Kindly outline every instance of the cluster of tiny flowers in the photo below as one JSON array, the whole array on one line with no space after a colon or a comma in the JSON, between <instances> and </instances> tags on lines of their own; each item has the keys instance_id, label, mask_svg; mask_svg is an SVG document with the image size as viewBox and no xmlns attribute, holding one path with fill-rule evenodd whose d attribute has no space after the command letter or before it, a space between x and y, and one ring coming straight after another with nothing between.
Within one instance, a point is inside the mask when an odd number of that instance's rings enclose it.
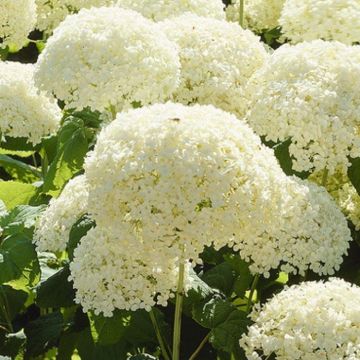
<instances>
[{"instance_id":1,"label":"cluster of tiny flowers","mask_svg":"<svg viewBox=\"0 0 360 360\"><path fill-rule=\"evenodd\" d=\"M282 27L282 31L285 37L294 43L319 39L340 41L347 44L351 44L360 41L360 2L357 0L296 0L286 0L280 17L279 22Z\"/></svg>"},{"instance_id":2,"label":"cluster of tiny flowers","mask_svg":"<svg viewBox=\"0 0 360 360\"><path fill-rule=\"evenodd\" d=\"M17 48L23 47L27 41L28 34L34 29L36 20L36 9L35 0L0 0L0 49L9 46L13 46Z\"/></svg>"},{"instance_id":3,"label":"cluster of tiny flowers","mask_svg":"<svg viewBox=\"0 0 360 360\"><path fill-rule=\"evenodd\" d=\"M328 169L331 175L339 165L345 172L349 165L348 156L355 157L360 156L360 136L358 130L358 120L360 116L360 61L360 47L351 47L338 42L325 42L321 40L299 44L295 46L286 45L275 51L268 62L260 70L255 73L248 83L246 94L248 101L248 111L245 118L258 134L265 136L267 140L277 141L292 140L289 150L294 159L293 169L297 171L319 171L323 169Z\"/></svg>"},{"instance_id":4,"label":"cluster of tiny flowers","mask_svg":"<svg viewBox=\"0 0 360 360\"><path fill-rule=\"evenodd\" d=\"M268 226L266 232L257 237L248 238L240 242L235 239L235 250L240 250L241 257L251 263L250 270L255 273L260 273L268 278L270 269L279 269L284 272L304 275L308 269L321 275L331 274L338 270L349 247L351 236L346 219L332 198L325 189L312 183L294 177L279 179L279 185L282 189L281 198L277 207L272 209L277 213L277 219L272 223L272 227Z\"/></svg>"},{"instance_id":5,"label":"cluster of tiny flowers","mask_svg":"<svg viewBox=\"0 0 360 360\"><path fill-rule=\"evenodd\" d=\"M194 105L190 107L179 104L166 103L129 111L118 115L117 119L101 132L94 150L86 160L85 171L89 186L89 212L98 225L118 233L126 234L127 250L135 252L140 243L145 248L144 254L158 248L169 258L184 258L197 262L204 247L213 244L218 247L226 245L234 236L241 240L251 238L266 231L265 219L273 216L270 207L273 192L280 191L277 180L282 173L271 150L261 145L260 140L247 125L231 115L211 106Z\"/></svg>"},{"instance_id":6,"label":"cluster of tiny flowers","mask_svg":"<svg viewBox=\"0 0 360 360\"><path fill-rule=\"evenodd\" d=\"M248 360L259 360L273 356L279 360L314 360L323 359L334 360L343 359L356 360L360 358L360 315L358 309L360 298L360 288L342 280L334 278L326 282L305 282L300 285L296 285L286 289L276 295L261 308L254 309L251 315L252 320L256 323L249 327L248 334L242 337L240 344L245 351Z\"/></svg>"},{"instance_id":7,"label":"cluster of tiny flowers","mask_svg":"<svg viewBox=\"0 0 360 360\"><path fill-rule=\"evenodd\" d=\"M87 8L105 6L112 5L115 0L36 0L37 10L37 22L36 26L40 31L44 31L49 34L69 15L77 12L83 8Z\"/></svg>"},{"instance_id":8,"label":"cluster of tiny flowers","mask_svg":"<svg viewBox=\"0 0 360 360\"><path fill-rule=\"evenodd\" d=\"M34 70L34 66L30 64L22 64L14 62L0 62L0 130L3 136L16 137L26 137L29 143L36 144L40 142L41 138L52 133L56 132L59 126L61 117L61 111L54 100L48 99L43 93L39 93L34 84L33 78Z\"/></svg>"},{"instance_id":9,"label":"cluster of tiny flowers","mask_svg":"<svg viewBox=\"0 0 360 360\"><path fill-rule=\"evenodd\" d=\"M162 255L162 249L155 248L150 251L139 244L136 251L129 251L124 245L127 234L116 234L104 228L96 227L88 232L74 252L74 260L70 265L71 275L69 280L73 280L76 291L76 302L81 304L85 311L92 310L97 314L101 313L105 316L111 317L115 309L122 309L134 311L141 309L149 311L156 305L166 306L169 299L173 297L176 290L178 278L178 267L174 259ZM188 265L185 272L185 290L189 288Z\"/></svg>"},{"instance_id":10,"label":"cluster of tiny flowers","mask_svg":"<svg viewBox=\"0 0 360 360\"><path fill-rule=\"evenodd\" d=\"M86 178L82 175L74 178L68 182L58 198L53 198L50 202L48 207L41 215L37 222L34 234L34 242L38 251L50 251L55 252L60 251L64 251L68 242L70 230L77 220L87 211L88 193Z\"/></svg>"},{"instance_id":11,"label":"cluster of tiny flowers","mask_svg":"<svg viewBox=\"0 0 360 360\"><path fill-rule=\"evenodd\" d=\"M343 212L347 217L355 226L356 230L360 230L360 197L347 175L340 171L336 171L332 176L328 177L325 187L334 199ZM323 171L312 174L309 178L310 180L315 182L321 184L324 177Z\"/></svg>"},{"instance_id":12,"label":"cluster of tiny flowers","mask_svg":"<svg viewBox=\"0 0 360 360\"><path fill-rule=\"evenodd\" d=\"M178 84L180 65L176 45L168 40L152 21L131 10L125 10L117 7L82 9L78 14L70 15L62 22L49 39L45 49L40 56L36 68L35 79L39 87L63 101L68 109L75 108L80 110L86 107L101 111L110 107L116 110L120 110L138 103L143 105L155 102L160 102L169 97Z\"/></svg>"},{"instance_id":13,"label":"cluster of tiny flowers","mask_svg":"<svg viewBox=\"0 0 360 360\"><path fill-rule=\"evenodd\" d=\"M225 19L224 5L221 0L143 0L118 0L117 4L118 6L134 10L142 14L142 15L155 21L159 21L168 18L178 16L186 12L190 12L201 16L219 19Z\"/></svg>"},{"instance_id":14,"label":"cluster of tiny flowers","mask_svg":"<svg viewBox=\"0 0 360 360\"><path fill-rule=\"evenodd\" d=\"M285 0L250 0L245 2L244 11L244 26L253 30L256 32L261 32L264 30L272 29L279 26L279 20L280 16ZM240 10L240 0L235 0L227 7L226 12L226 16L229 21L235 22L239 22Z\"/></svg>"},{"instance_id":15,"label":"cluster of tiny flowers","mask_svg":"<svg viewBox=\"0 0 360 360\"><path fill-rule=\"evenodd\" d=\"M262 66L267 57L267 53L259 38L248 30L244 30L237 24L215 19L201 17L191 14L186 14L176 18L166 20L159 25L169 38L178 44L180 50L181 72L181 81L173 96L174 100L186 104L198 103L203 104L211 104L221 109L240 115L244 113L244 104L243 91L246 84L253 73Z\"/></svg>"}]
</instances>

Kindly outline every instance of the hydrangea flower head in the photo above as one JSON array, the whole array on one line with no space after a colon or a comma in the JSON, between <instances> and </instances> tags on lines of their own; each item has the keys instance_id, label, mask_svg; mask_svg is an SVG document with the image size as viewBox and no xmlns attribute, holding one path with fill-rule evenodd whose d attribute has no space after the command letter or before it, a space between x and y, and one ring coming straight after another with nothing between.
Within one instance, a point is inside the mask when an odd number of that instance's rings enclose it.
<instances>
[{"instance_id":1,"label":"hydrangea flower head","mask_svg":"<svg viewBox=\"0 0 360 360\"><path fill-rule=\"evenodd\" d=\"M34 84L33 76L34 74L34 65L30 64L24 64L13 62L0 62L0 131L3 136L16 137L25 137L29 143L36 144L40 142L43 137L54 133L58 129L61 118L61 111L54 100L46 97L44 93L39 93Z\"/></svg>"},{"instance_id":2,"label":"hydrangea flower head","mask_svg":"<svg viewBox=\"0 0 360 360\"><path fill-rule=\"evenodd\" d=\"M260 136L265 136L267 140L276 142L291 139L290 154L294 158L293 169L297 171L320 171L326 168L332 175L339 166L345 172L350 163L348 157L360 157L360 135L358 130L360 114L360 99L358 95L360 90L360 47L356 46L351 47L338 42L327 42L318 40L302 43L294 46L284 45L273 53L269 60L250 80L247 87L248 109L246 120Z\"/></svg>"},{"instance_id":3,"label":"hydrangea flower head","mask_svg":"<svg viewBox=\"0 0 360 360\"><path fill-rule=\"evenodd\" d=\"M304 282L286 289L276 295L261 307L253 310L251 317L254 323L248 330L248 334L242 337L240 344L245 351L247 358L251 360L260 360L275 354L276 359L285 360L346 359L357 360L360 356L360 317L358 309L360 298L360 288L356 286L339 279L333 278L326 282Z\"/></svg>"},{"instance_id":4,"label":"hydrangea flower head","mask_svg":"<svg viewBox=\"0 0 360 360\"><path fill-rule=\"evenodd\" d=\"M68 16L54 32L53 36L49 38L46 47L40 56L37 65L35 79L40 88L64 101L66 108L75 108L79 110L88 107L94 110L102 111L111 107L118 111L137 103L144 105L154 102L160 102L169 97L176 87L178 82L180 67L177 48L174 43L170 42L154 23L134 11L122 9L118 7L102 7L100 8L83 9L77 14Z\"/></svg>"}]
</instances>

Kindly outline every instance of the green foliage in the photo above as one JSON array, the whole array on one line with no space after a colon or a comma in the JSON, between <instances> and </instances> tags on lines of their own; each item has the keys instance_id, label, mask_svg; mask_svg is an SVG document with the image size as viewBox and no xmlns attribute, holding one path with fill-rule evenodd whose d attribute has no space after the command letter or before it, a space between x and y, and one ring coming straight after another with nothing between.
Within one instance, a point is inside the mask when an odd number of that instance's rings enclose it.
<instances>
[{"instance_id":1,"label":"green foliage","mask_svg":"<svg viewBox=\"0 0 360 360\"><path fill-rule=\"evenodd\" d=\"M23 204L28 204L34 196L37 189L34 185L20 182L16 181L2 181L0 184L0 199L4 202L7 209L12 210L15 206Z\"/></svg>"},{"instance_id":2,"label":"green foliage","mask_svg":"<svg viewBox=\"0 0 360 360\"><path fill-rule=\"evenodd\" d=\"M360 195L360 158L356 158L354 159L350 159L351 163L351 167L348 168L348 173L349 179L350 179L358 194Z\"/></svg>"},{"instance_id":3,"label":"green foliage","mask_svg":"<svg viewBox=\"0 0 360 360\"><path fill-rule=\"evenodd\" d=\"M84 161L84 157L88 150L88 143L84 123L81 119L71 117L65 120L64 124L59 133L57 144L56 156L50 165L47 173L44 179L43 190L44 193L54 196L58 195L65 184L69 180L77 173L81 171Z\"/></svg>"}]
</instances>

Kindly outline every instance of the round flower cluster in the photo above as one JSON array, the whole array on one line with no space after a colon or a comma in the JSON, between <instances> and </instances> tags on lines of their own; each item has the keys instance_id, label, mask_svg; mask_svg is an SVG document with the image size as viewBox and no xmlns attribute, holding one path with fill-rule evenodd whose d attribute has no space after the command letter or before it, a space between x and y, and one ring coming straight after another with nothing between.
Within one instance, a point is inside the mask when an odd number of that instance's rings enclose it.
<instances>
[{"instance_id":1,"label":"round flower cluster","mask_svg":"<svg viewBox=\"0 0 360 360\"><path fill-rule=\"evenodd\" d=\"M180 68L177 49L156 26L153 22L130 10L125 10L118 7L83 9L77 14L68 16L54 32L53 36L49 39L46 47L40 56L36 68L35 79L39 87L49 93L53 93L58 99L63 100L68 109L75 108L79 110L89 106L93 110L101 111L110 108L118 110L140 103L144 105L154 102L160 102L169 96L177 86Z\"/></svg>"},{"instance_id":2,"label":"round flower cluster","mask_svg":"<svg viewBox=\"0 0 360 360\"><path fill-rule=\"evenodd\" d=\"M37 222L34 234L34 242L38 251L49 251L56 252L65 250L69 237L70 230L79 218L87 212L88 194L86 179L83 175L74 178L67 183L58 198L51 199L48 207L41 215Z\"/></svg>"},{"instance_id":3,"label":"round flower cluster","mask_svg":"<svg viewBox=\"0 0 360 360\"><path fill-rule=\"evenodd\" d=\"M35 27L36 17L36 9L35 0L0 0L0 49L9 46L13 46L17 48L21 48L26 44L28 35Z\"/></svg>"},{"instance_id":4,"label":"round flower cluster","mask_svg":"<svg viewBox=\"0 0 360 360\"><path fill-rule=\"evenodd\" d=\"M326 282L307 282L287 288L275 296L262 307L253 310L251 316L254 323L240 341L240 345L245 351L248 360L261 360L272 355L279 360L288 360L347 359L356 360L360 358L360 315L358 309L358 305L360 301L360 288L342 280L334 278Z\"/></svg>"},{"instance_id":5,"label":"round flower cluster","mask_svg":"<svg viewBox=\"0 0 360 360\"><path fill-rule=\"evenodd\" d=\"M40 31L44 31L49 34L69 15L77 12L83 8L87 8L105 6L112 5L115 0L36 0L37 10L37 22L36 26Z\"/></svg>"},{"instance_id":6,"label":"round flower cluster","mask_svg":"<svg viewBox=\"0 0 360 360\"><path fill-rule=\"evenodd\" d=\"M155 21L159 21L168 18L180 15L186 12L191 12L200 16L209 17L219 19L225 19L224 5L221 0L145 0L118 0L117 5L121 7L132 9L142 14L142 15Z\"/></svg>"},{"instance_id":7,"label":"round flower cluster","mask_svg":"<svg viewBox=\"0 0 360 360\"><path fill-rule=\"evenodd\" d=\"M260 140L247 125L231 115L213 107L196 105L189 107L179 104L166 103L118 114L117 119L104 129L99 136L94 150L86 160L85 171L89 186L89 212L98 225L120 234L126 234L128 252L136 251L141 242L145 254L153 249L167 249L168 258L190 259L196 263L204 247L213 243L219 247L226 245L234 236L240 239L251 238L265 231L266 226L261 220L273 216L269 207L273 192L278 191L277 180L282 173L271 151L260 144Z\"/></svg>"},{"instance_id":8,"label":"round flower cluster","mask_svg":"<svg viewBox=\"0 0 360 360\"><path fill-rule=\"evenodd\" d=\"M358 123L360 116L360 63L355 59L360 57L360 47L352 47L336 42L326 42L319 40L311 42L299 44L295 46L286 45L275 51L268 62L249 80L247 89L248 109L246 119L259 135L265 136L267 140L276 141L283 141L291 138L292 142L289 149L290 153L294 159L293 169L297 171L319 171L326 168L332 174L339 165L345 172L349 165L348 156L355 157L360 156L360 135L358 129Z\"/></svg>"},{"instance_id":9,"label":"round flower cluster","mask_svg":"<svg viewBox=\"0 0 360 360\"><path fill-rule=\"evenodd\" d=\"M296 0L286 0L279 20L284 36L289 39L294 43L319 39L340 41L347 44L351 44L360 41L360 2L356 0L304 0L300 1Z\"/></svg>"},{"instance_id":10,"label":"round flower cluster","mask_svg":"<svg viewBox=\"0 0 360 360\"><path fill-rule=\"evenodd\" d=\"M41 138L54 132L58 129L61 117L61 112L55 101L49 99L35 88L33 78L34 70L34 66L30 64L23 64L12 62L0 62L0 130L3 136L16 137L26 137L29 143L36 144L40 142Z\"/></svg>"},{"instance_id":11,"label":"round flower cluster","mask_svg":"<svg viewBox=\"0 0 360 360\"><path fill-rule=\"evenodd\" d=\"M355 226L356 230L360 230L360 197L347 175L340 171L336 171L332 176L328 177L325 187L334 199L343 212L347 217ZM324 177L324 171L312 174L309 178L310 180L315 182L321 184Z\"/></svg>"},{"instance_id":12,"label":"round flower cluster","mask_svg":"<svg viewBox=\"0 0 360 360\"><path fill-rule=\"evenodd\" d=\"M74 281L74 287L77 291L75 301L82 304L84 311L94 310L95 314L103 313L103 315L111 317L114 310L119 309L132 310L145 309L149 312L154 305L167 306L168 299L173 297L176 290L178 278L178 269L173 259L162 255L162 249L154 248L150 252L139 244L136 252L129 251L122 245L127 234L115 234L103 228L97 227L88 232L74 252L74 260L70 265L71 275L69 279ZM189 288L189 277L185 271L185 289Z\"/></svg>"},{"instance_id":13,"label":"round flower cluster","mask_svg":"<svg viewBox=\"0 0 360 360\"><path fill-rule=\"evenodd\" d=\"M232 112L243 116L245 103L243 96L243 89L251 75L262 66L267 56L267 52L257 36L248 30L244 30L237 24L209 18L203 18L189 13L158 24L170 39L177 43L180 49L181 73L181 82L174 95L174 100L186 104L198 103L203 104L211 104L226 111Z\"/></svg>"},{"instance_id":14,"label":"round flower cluster","mask_svg":"<svg viewBox=\"0 0 360 360\"><path fill-rule=\"evenodd\" d=\"M339 267L347 253L351 239L351 234L346 219L330 195L321 187L294 177L279 179L279 185L282 189L282 199L278 200L277 208L273 207L273 211L277 214L277 217L264 233L256 238L254 236L241 241L235 240L235 250L240 250L241 257L251 263L250 270L255 273L260 273L268 278L270 269L279 269L287 273L298 273L303 276L308 269L321 275L328 274L332 275Z\"/></svg>"},{"instance_id":15,"label":"round flower cluster","mask_svg":"<svg viewBox=\"0 0 360 360\"><path fill-rule=\"evenodd\" d=\"M250 0L245 2L244 11L244 27L250 28L256 32L261 32L266 29L268 30L279 26L279 20L280 16L285 0ZM226 12L226 16L228 21L239 22L240 6L240 0L235 0L227 7Z\"/></svg>"}]
</instances>

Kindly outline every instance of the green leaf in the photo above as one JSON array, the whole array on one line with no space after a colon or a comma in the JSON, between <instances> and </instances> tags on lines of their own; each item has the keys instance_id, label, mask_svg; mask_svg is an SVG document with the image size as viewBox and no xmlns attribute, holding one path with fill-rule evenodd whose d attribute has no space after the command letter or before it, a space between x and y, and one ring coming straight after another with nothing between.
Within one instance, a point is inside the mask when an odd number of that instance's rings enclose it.
<instances>
[{"instance_id":1,"label":"green leaf","mask_svg":"<svg viewBox=\"0 0 360 360\"><path fill-rule=\"evenodd\" d=\"M18 313L23 308L28 297L27 293L21 290L17 290L7 285L0 285L0 318L2 323L6 323L8 320L12 321Z\"/></svg>"},{"instance_id":2,"label":"green leaf","mask_svg":"<svg viewBox=\"0 0 360 360\"><path fill-rule=\"evenodd\" d=\"M35 168L29 165L18 160L16 160L6 155L0 155L0 167L4 168L4 169L13 179L21 181L21 182L30 183L37 181L41 178L41 173Z\"/></svg>"},{"instance_id":3,"label":"green leaf","mask_svg":"<svg viewBox=\"0 0 360 360\"><path fill-rule=\"evenodd\" d=\"M103 346L99 344L95 344L90 333L89 329L85 329L85 330L78 334L77 347L79 355L81 359L92 360L113 360L126 359L128 350L127 344L121 341L116 344L111 345L107 346Z\"/></svg>"},{"instance_id":4,"label":"green leaf","mask_svg":"<svg viewBox=\"0 0 360 360\"><path fill-rule=\"evenodd\" d=\"M91 326L93 338L95 342L104 345L109 345L117 343L124 335L130 325L131 318L132 316L130 312L124 311L116 310L112 317L105 317L101 315L97 316L93 314L89 315Z\"/></svg>"},{"instance_id":5,"label":"green leaf","mask_svg":"<svg viewBox=\"0 0 360 360\"><path fill-rule=\"evenodd\" d=\"M35 195L36 191L36 187L30 184L23 183L14 181L2 181L0 184L0 199L4 202L7 209L12 210L15 206L24 204L28 204L33 196Z\"/></svg>"},{"instance_id":6,"label":"green leaf","mask_svg":"<svg viewBox=\"0 0 360 360\"><path fill-rule=\"evenodd\" d=\"M35 224L36 220L42 211L44 210L45 206L35 206L21 205L16 207L8 214L0 219L0 226L3 230L3 235L11 235L20 232L24 231L26 229L31 229Z\"/></svg>"},{"instance_id":7,"label":"green leaf","mask_svg":"<svg viewBox=\"0 0 360 360\"><path fill-rule=\"evenodd\" d=\"M208 300L218 292L214 289L213 289L201 279L197 275L193 269L190 269L189 277L191 278L191 287L188 291L187 294L184 298L183 303L183 310L184 314L190 316L194 306L202 302L202 303Z\"/></svg>"},{"instance_id":8,"label":"green leaf","mask_svg":"<svg viewBox=\"0 0 360 360\"><path fill-rule=\"evenodd\" d=\"M236 309L234 309L228 316L226 320L221 323L211 330L210 341L215 348L221 350L231 353L240 354L235 358L239 359L242 352L239 345L239 341L243 334L247 332L247 328L250 324L247 314Z\"/></svg>"},{"instance_id":9,"label":"green leaf","mask_svg":"<svg viewBox=\"0 0 360 360\"><path fill-rule=\"evenodd\" d=\"M239 255L230 254L224 257L227 263L230 265L237 275L234 283L233 290L238 297L244 297L246 290L250 288L253 277L249 269L249 264L242 260Z\"/></svg>"},{"instance_id":10,"label":"green leaf","mask_svg":"<svg viewBox=\"0 0 360 360\"><path fill-rule=\"evenodd\" d=\"M202 276L202 280L206 282L210 287L217 289L228 296L232 295L233 286L235 279L236 275L233 269L230 264L224 262L214 267L208 271Z\"/></svg>"},{"instance_id":11,"label":"green leaf","mask_svg":"<svg viewBox=\"0 0 360 360\"><path fill-rule=\"evenodd\" d=\"M194 309L193 314L194 320L204 327L211 329L210 336L210 341L216 349L231 353L240 354L241 352L239 345L239 340L242 335L247 329L247 327L250 323L246 313L237 309L232 303L224 299L218 297L214 297L210 301L203 305L199 305Z\"/></svg>"},{"instance_id":12,"label":"green leaf","mask_svg":"<svg viewBox=\"0 0 360 360\"><path fill-rule=\"evenodd\" d=\"M23 331L24 330L18 331L20 332L6 334L6 335L4 343L0 346L0 355L6 356L8 356L12 359L23 359L24 357L24 350L26 342L26 337ZM0 359L4 359L1 356L0 357Z\"/></svg>"},{"instance_id":13,"label":"green leaf","mask_svg":"<svg viewBox=\"0 0 360 360\"><path fill-rule=\"evenodd\" d=\"M355 188L358 194L360 195L360 158L356 158L354 159L350 159L351 165L348 169L348 176L352 184Z\"/></svg>"},{"instance_id":14,"label":"green leaf","mask_svg":"<svg viewBox=\"0 0 360 360\"><path fill-rule=\"evenodd\" d=\"M130 356L127 360L157 360L159 359L151 355L147 354L139 354L137 355Z\"/></svg>"},{"instance_id":15,"label":"green leaf","mask_svg":"<svg viewBox=\"0 0 360 360\"><path fill-rule=\"evenodd\" d=\"M74 305L75 291L74 291L72 282L67 281L70 274L69 266L67 264L65 267L54 274L38 285L36 291L36 302L40 307L45 308L50 308L69 307Z\"/></svg>"},{"instance_id":16,"label":"green leaf","mask_svg":"<svg viewBox=\"0 0 360 360\"><path fill-rule=\"evenodd\" d=\"M59 134L57 149L57 154L51 164L44 180L43 191L47 194L54 196L58 195L65 184L77 173L81 170L83 165L85 156L88 150L88 144L83 121L75 118L71 118L65 122Z\"/></svg>"},{"instance_id":17,"label":"green leaf","mask_svg":"<svg viewBox=\"0 0 360 360\"><path fill-rule=\"evenodd\" d=\"M0 283L9 282L20 278L24 278L25 284L32 286L38 279L40 272L37 256L34 246L30 238L20 233L19 234L11 235L4 239L0 246Z\"/></svg>"},{"instance_id":18,"label":"green leaf","mask_svg":"<svg viewBox=\"0 0 360 360\"><path fill-rule=\"evenodd\" d=\"M63 329L64 324L63 317L60 311L55 312L42 316L35 320L28 323L25 328L25 333L27 337L27 355L36 356L43 354L49 349L57 345Z\"/></svg>"},{"instance_id":19,"label":"green leaf","mask_svg":"<svg viewBox=\"0 0 360 360\"><path fill-rule=\"evenodd\" d=\"M291 144L291 139L288 139L284 141L279 143L274 146L273 147L274 153L279 162L280 165L285 174L289 176L294 175L295 175L302 179L306 179L309 175L309 173L307 172L297 172L293 170L293 161L291 157L289 152L289 148Z\"/></svg>"},{"instance_id":20,"label":"green leaf","mask_svg":"<svg viewBox=\"0 0 360 360\"><path fill-rule=\"evenodd\" d=\"M33 152L36 150L37 146L33 146L30 142L29 144L27 138L14 138L5 136L5 141L1 141L0 144L0 148L3 150L10 150L18 152L18 151Z\"/></svg>"},{"instance_id":21,"label":"green leaf","mask_svg":"<svg viewBox=\"0 0 360 360\"><path fill-rule=\"evenodd\" d=\"M73 253L75 249L78 245L82 237L85 236L90 229L95 226L95 222L87 216L85 215L74 224L70 232L69 236L69 240L67 245L67 249L68 255L70 260L73 260Z\"/></svg>"},{"instance_id":22,"label":"green leaf","mask_svg":"<svg viewBox=\"0 0 360 360\"><path fill-rule=\"evenodd\" d=\"M31 156L35 153L35 150L25 151L17 150L13 150L0 148L0 154L4 155L15 156L22 158L27 158Z\"/></svg>"}]
</instances>

